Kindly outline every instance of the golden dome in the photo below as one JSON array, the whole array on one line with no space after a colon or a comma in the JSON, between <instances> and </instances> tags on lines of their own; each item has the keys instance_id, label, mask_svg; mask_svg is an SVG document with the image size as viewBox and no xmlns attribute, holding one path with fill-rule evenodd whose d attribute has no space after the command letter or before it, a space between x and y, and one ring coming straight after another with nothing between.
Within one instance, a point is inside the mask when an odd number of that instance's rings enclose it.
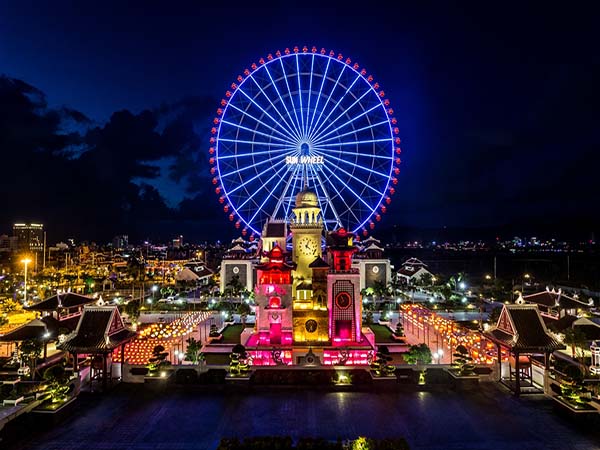
<instances>
[{"instance_id":1,"label":"golden dome","mask_svg":"<svg viewBox=\"0 0 600 450\"><path fill-rule=\"evenodd\" d=\"M305 188L296 195L296 202L295 204L296 208L307 207L317 207L319 206L317 194L307 188Z\"/></svg>"}]
</instances>

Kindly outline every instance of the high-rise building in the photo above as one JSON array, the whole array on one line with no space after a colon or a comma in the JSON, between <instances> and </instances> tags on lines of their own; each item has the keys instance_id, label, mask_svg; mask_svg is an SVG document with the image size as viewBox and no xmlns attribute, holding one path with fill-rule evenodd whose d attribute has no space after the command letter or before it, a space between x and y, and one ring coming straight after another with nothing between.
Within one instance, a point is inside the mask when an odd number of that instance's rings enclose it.
<instances>
[{"instance_id":1,"label":"high-rise building","mask_svg":"<svg viewBox=\"0 0 600 450\"><path fill-rule=\"evenodd\" d=\"M128 235L118 235L114 237L112 241L112 245L113 249L120 249L118 250L126 249L128 245Z\"/></svg>"},{"instance_id":2,"label":"high-rise building","mask_svg":"<svg viewBox=\"0 0 600 450\"><path fill-rule=\"evenodd\" d=\"M40 252L44 250L44 235L43 224L32 223L28 224L22 223L13 224L13 237L15 237L17 241L17 251L24 252Z\"/></svg>"}]
</instances>

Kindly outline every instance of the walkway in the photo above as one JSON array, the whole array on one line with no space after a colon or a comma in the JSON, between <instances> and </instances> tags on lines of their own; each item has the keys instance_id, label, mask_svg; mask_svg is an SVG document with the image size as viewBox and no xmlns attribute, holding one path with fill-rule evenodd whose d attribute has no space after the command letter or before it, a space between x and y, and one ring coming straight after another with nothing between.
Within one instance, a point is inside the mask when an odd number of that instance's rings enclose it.
<instances>
[{"instance_id":1,"label":"walkway","mask_svg":"<svg viewBox=\"0 0 600 450\"><path fill-rule=\"evenodd\" d=\"M447 392L398 392L390 393L342 392L322 392L303 389L230 394L209 391L177 390L172 392L158 393L140 386L122 386L105 397L82 399L71 417L53 430L32 437L33 427L22 432L23 442L12 447L17 450L101 450L199 449L214 450L221 437L263 435L318 436L333 440L339 438L355 438L360 435L379 437L404 436L413 449L475 449L479 450L510 449L575 449L580 450L597 449L600 442L600 428L593 425L578 428L575 424L555 414L552 401L542 396L532 396L516 399L495 384L483 383L478 391L466 393Z\"/></svg>"}]
</instances>

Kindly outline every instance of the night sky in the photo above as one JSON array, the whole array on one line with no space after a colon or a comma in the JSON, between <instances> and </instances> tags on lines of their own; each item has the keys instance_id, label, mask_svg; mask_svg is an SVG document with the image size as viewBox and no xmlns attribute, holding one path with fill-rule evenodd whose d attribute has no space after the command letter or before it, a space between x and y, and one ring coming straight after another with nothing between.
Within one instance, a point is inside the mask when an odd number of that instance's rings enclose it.
<instances>
[{"instance_id":1,"label":"night sky","mask_svg":"<svg viewBox=\"0 0 600 450\"><path fill-rule=\"evenodd\" d=\"M47 226L50 242L71 237L102 242L122 233L136 239L162 240L183 233L189 240L226 239L237 233L222 211L210 183L207 146L211 121L223 93L243 69L268 53L296 45L332 49L358 61L374 75L392 102L403 142L403 163L396 196L379 229L381 238L393 227L415 229L467 228L488 230L492 233L578 232L583 238L600 229L599 188L600 162L600 58L596 10L551 8L548 3L527 6L502 2L492 6L473 3L461 10L431 2L390 9L382 4L341 2L325 8L316 3L288 1L259 7L247 2L229 2L223 6L204 6L202 2L14 2L0 5L0 152L2 159L2 208L0 234L9 232L14 221L40 221Z\"/></svg>"}]
</instances>

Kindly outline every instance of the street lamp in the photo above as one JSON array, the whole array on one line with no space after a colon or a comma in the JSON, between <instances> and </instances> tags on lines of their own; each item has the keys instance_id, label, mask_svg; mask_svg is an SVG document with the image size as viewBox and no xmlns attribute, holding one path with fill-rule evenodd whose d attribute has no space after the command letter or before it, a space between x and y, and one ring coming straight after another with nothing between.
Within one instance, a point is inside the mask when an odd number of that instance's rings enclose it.
<instances>
[{"instance_id":1,"label":"street lamp","mask_svg":"<svg viewBox=\"0 0 600 450\"><path fill-rule=\"evenodd\" d=\"M158 286L157 285L153 285L151 289L151 290L153 294L153 299L155 299L155 293L157 292L158 288Z\"/></svg>"},{"instance_id":2,"label":"street lamp","mask_svg":"<svg viewBox=\"0 0 600 450\"><path fill-rule=\"evenodd\" d=\"M522 281L522 287L521 291L523 296L524 296L524 285L526 278L528 281L531 277L531 275L527 273L526 272L523 276Z\"/></svg>"},{"instance_id":3,"label":"street lamp","mask_svg":"<svg viewBox=\"0 0 600 450\"><path fill-rule=\"evenodd\" d=\"M20 261L24 264L24 303L26 306L27 302L27 268L29 263L31 263L31 259L27 258L25 258Z\"/></svg>"}]
</instances>

